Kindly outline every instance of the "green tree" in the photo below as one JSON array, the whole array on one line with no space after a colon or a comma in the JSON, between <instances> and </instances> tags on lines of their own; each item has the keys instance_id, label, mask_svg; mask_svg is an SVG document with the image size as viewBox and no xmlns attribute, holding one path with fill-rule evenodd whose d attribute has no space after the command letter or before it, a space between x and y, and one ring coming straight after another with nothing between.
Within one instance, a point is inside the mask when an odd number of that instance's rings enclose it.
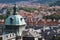
<instances>
[{"instance_id":1,"label":"green tree","mask_svg":"<svg viewBox=\"0 0 60 40\"><path fill-rule=\"evenodd\" d=\"M11 9L7 9L7 13L6 16L8 17L9 16L11 11L9 10Z\"/></svg>"},{"instance_id":2,"label":"green tree","mask_svg":"<svg viewBox=\"0 0 60 40\"><path fill-rule=\"evenodd\" d=\"M53 19L51 20L56 19L56 20L60 19L60 15L58 14L52 14L54 15L47 16L43 16L44 19Z\"/></svg>"},{"instance_id":3,"label":"green tree","mask_svg":"<svg viewBox=\"0 0 60 40\"><path fill-rule=\"evenodd\" d=\"M23 10L29 12L33 12L38 9L35 8L30 7L32 8L29 7L20 7L19 10Z\"/></svg>"},{"instance_id":4,"label":"green tree","mask_svg":"<svg viewBox=\"0 0 60 40\"><path fill-rule=\"evenodd\" d=\"M6 19L6 15L0 15L0 19Z\"/></svg>"},{"instance_id":5,"label":"green tree","mask_svg":"<svg viewBox=\"0 0 60 40\"><path fill-rule=\"evenodd\" d=\"M50 1L49 6L57 6L55 5L60 6L60 0L55 0L57 1L51 2Z\"/></svg>"},{"instance_id":6,"label":"green tree","mask_svg":"<svg viewBox=\"0 0 60 40\"><path fill-rule=\"evenodd\" d=\"M56 40L60 40L60 36L58 36L57 35Z\"/></svg>"}]
</instances>

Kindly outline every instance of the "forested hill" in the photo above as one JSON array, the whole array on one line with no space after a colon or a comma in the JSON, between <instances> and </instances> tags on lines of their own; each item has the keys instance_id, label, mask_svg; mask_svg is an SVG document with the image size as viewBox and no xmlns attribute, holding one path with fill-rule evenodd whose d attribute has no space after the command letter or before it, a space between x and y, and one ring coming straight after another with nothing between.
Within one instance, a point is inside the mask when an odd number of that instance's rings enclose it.
<instances>
[{"instance_id":1,"label":"forested hill","mask_svg":"<svg viewBox=\"0 0 60 40\"><path fill-rule=\"evenodd\" d=\"M49 3L50 6L60 6L60 0L57 0L54 2Z\"/></svg>"},{"instance_id":2,"label":"forested hill","mask_svg":"<svg viewBox=\"0 0 60 40\"><path fill-rule=\"evenodd\" d=\"M39 3L43 4L56 1L57 0L0 0L0 3L13 3L25 1L26 3L26 1L32 3Z\"/></svg>"}]
</instances>

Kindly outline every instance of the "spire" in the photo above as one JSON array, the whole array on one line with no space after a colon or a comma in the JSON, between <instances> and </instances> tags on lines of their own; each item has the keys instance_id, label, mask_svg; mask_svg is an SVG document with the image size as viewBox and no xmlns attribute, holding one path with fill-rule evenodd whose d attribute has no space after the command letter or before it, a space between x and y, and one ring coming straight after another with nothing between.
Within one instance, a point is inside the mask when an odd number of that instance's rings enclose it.
<instances>
[{"instance_id":1,"label":"spire","mask_svg":"<svg viewBox=\"0 0 60 40\"><path fill-rule=\"evenodd\" d=\"M13 11L13 15L16 15L16 4L14 4Z\"/></svg>"}]
</instances>

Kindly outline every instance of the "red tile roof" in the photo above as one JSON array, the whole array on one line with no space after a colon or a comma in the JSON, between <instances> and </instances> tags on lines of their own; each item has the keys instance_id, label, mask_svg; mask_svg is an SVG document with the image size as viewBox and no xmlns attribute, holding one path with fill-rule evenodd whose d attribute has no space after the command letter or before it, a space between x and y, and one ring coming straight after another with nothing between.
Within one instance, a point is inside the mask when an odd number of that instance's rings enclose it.
<instances>
[{"instance_id":1,"label":"red tile roof","mask_svg":"<svg viewBox=\"0 0 60 40\"><path fill-rule=\"evenodd\" d=\"M34 13L24 12L21 13L21 11L19 14L25 17L26 17L27 21L27 24L30 25L44 25L45 24L50 26L53 25L58 25L59 24L58 20L54 21L50 19L41 20L43 19L35 21L34 20Z\"/></svg>"},{"instance_id":2,"label":"red tile roof","mask_svg":"<svg viewBox=\"0 0 60 40\"><path fill-rule=\"evenodd\" d=\"M60 14L60 12L56 12L56 14Z\"/></svg>"},{"instance_id":3,"label":"red tile roof","mask_svg":"<svg viewBox=\"0 0 60 40\"><path fill-rule=\"evenodd\" d=\"M0 20L0 25L4 25L4 21L2 20Z\"/></svg>"}]
</instances>

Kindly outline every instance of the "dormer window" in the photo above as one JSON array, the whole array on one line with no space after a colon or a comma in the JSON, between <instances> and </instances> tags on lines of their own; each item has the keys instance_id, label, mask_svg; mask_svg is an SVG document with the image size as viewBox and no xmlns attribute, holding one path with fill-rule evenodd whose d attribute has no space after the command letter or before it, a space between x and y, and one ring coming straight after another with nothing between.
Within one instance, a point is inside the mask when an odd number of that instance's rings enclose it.
<instances>
[{"instance_id":1,"label":"dormer window","mask_svg":"<svg viewBox=\"0 0 60 40\"><path fill-rule=\"evenodd\" d=\"M26 20L26 18L23 19Z\"/></svg>"},{"instance_id":2,"label":"dormer window","mask_svg":"<svg viewBox=\"0 0 60 40\"><path fill-rule=\"evenodd\" d=\"M13 18L10 18L10 23L13 24Z\"/></svg>"},{"instance_id":3,"label":"dormer window","mask_svg":"<svg viewBox=\"0 0 60 40\"><path fill-rule=\"evenodd\" d=\"M21 22L23 18L20 18Z\"/></svg>"}]
</instances>

